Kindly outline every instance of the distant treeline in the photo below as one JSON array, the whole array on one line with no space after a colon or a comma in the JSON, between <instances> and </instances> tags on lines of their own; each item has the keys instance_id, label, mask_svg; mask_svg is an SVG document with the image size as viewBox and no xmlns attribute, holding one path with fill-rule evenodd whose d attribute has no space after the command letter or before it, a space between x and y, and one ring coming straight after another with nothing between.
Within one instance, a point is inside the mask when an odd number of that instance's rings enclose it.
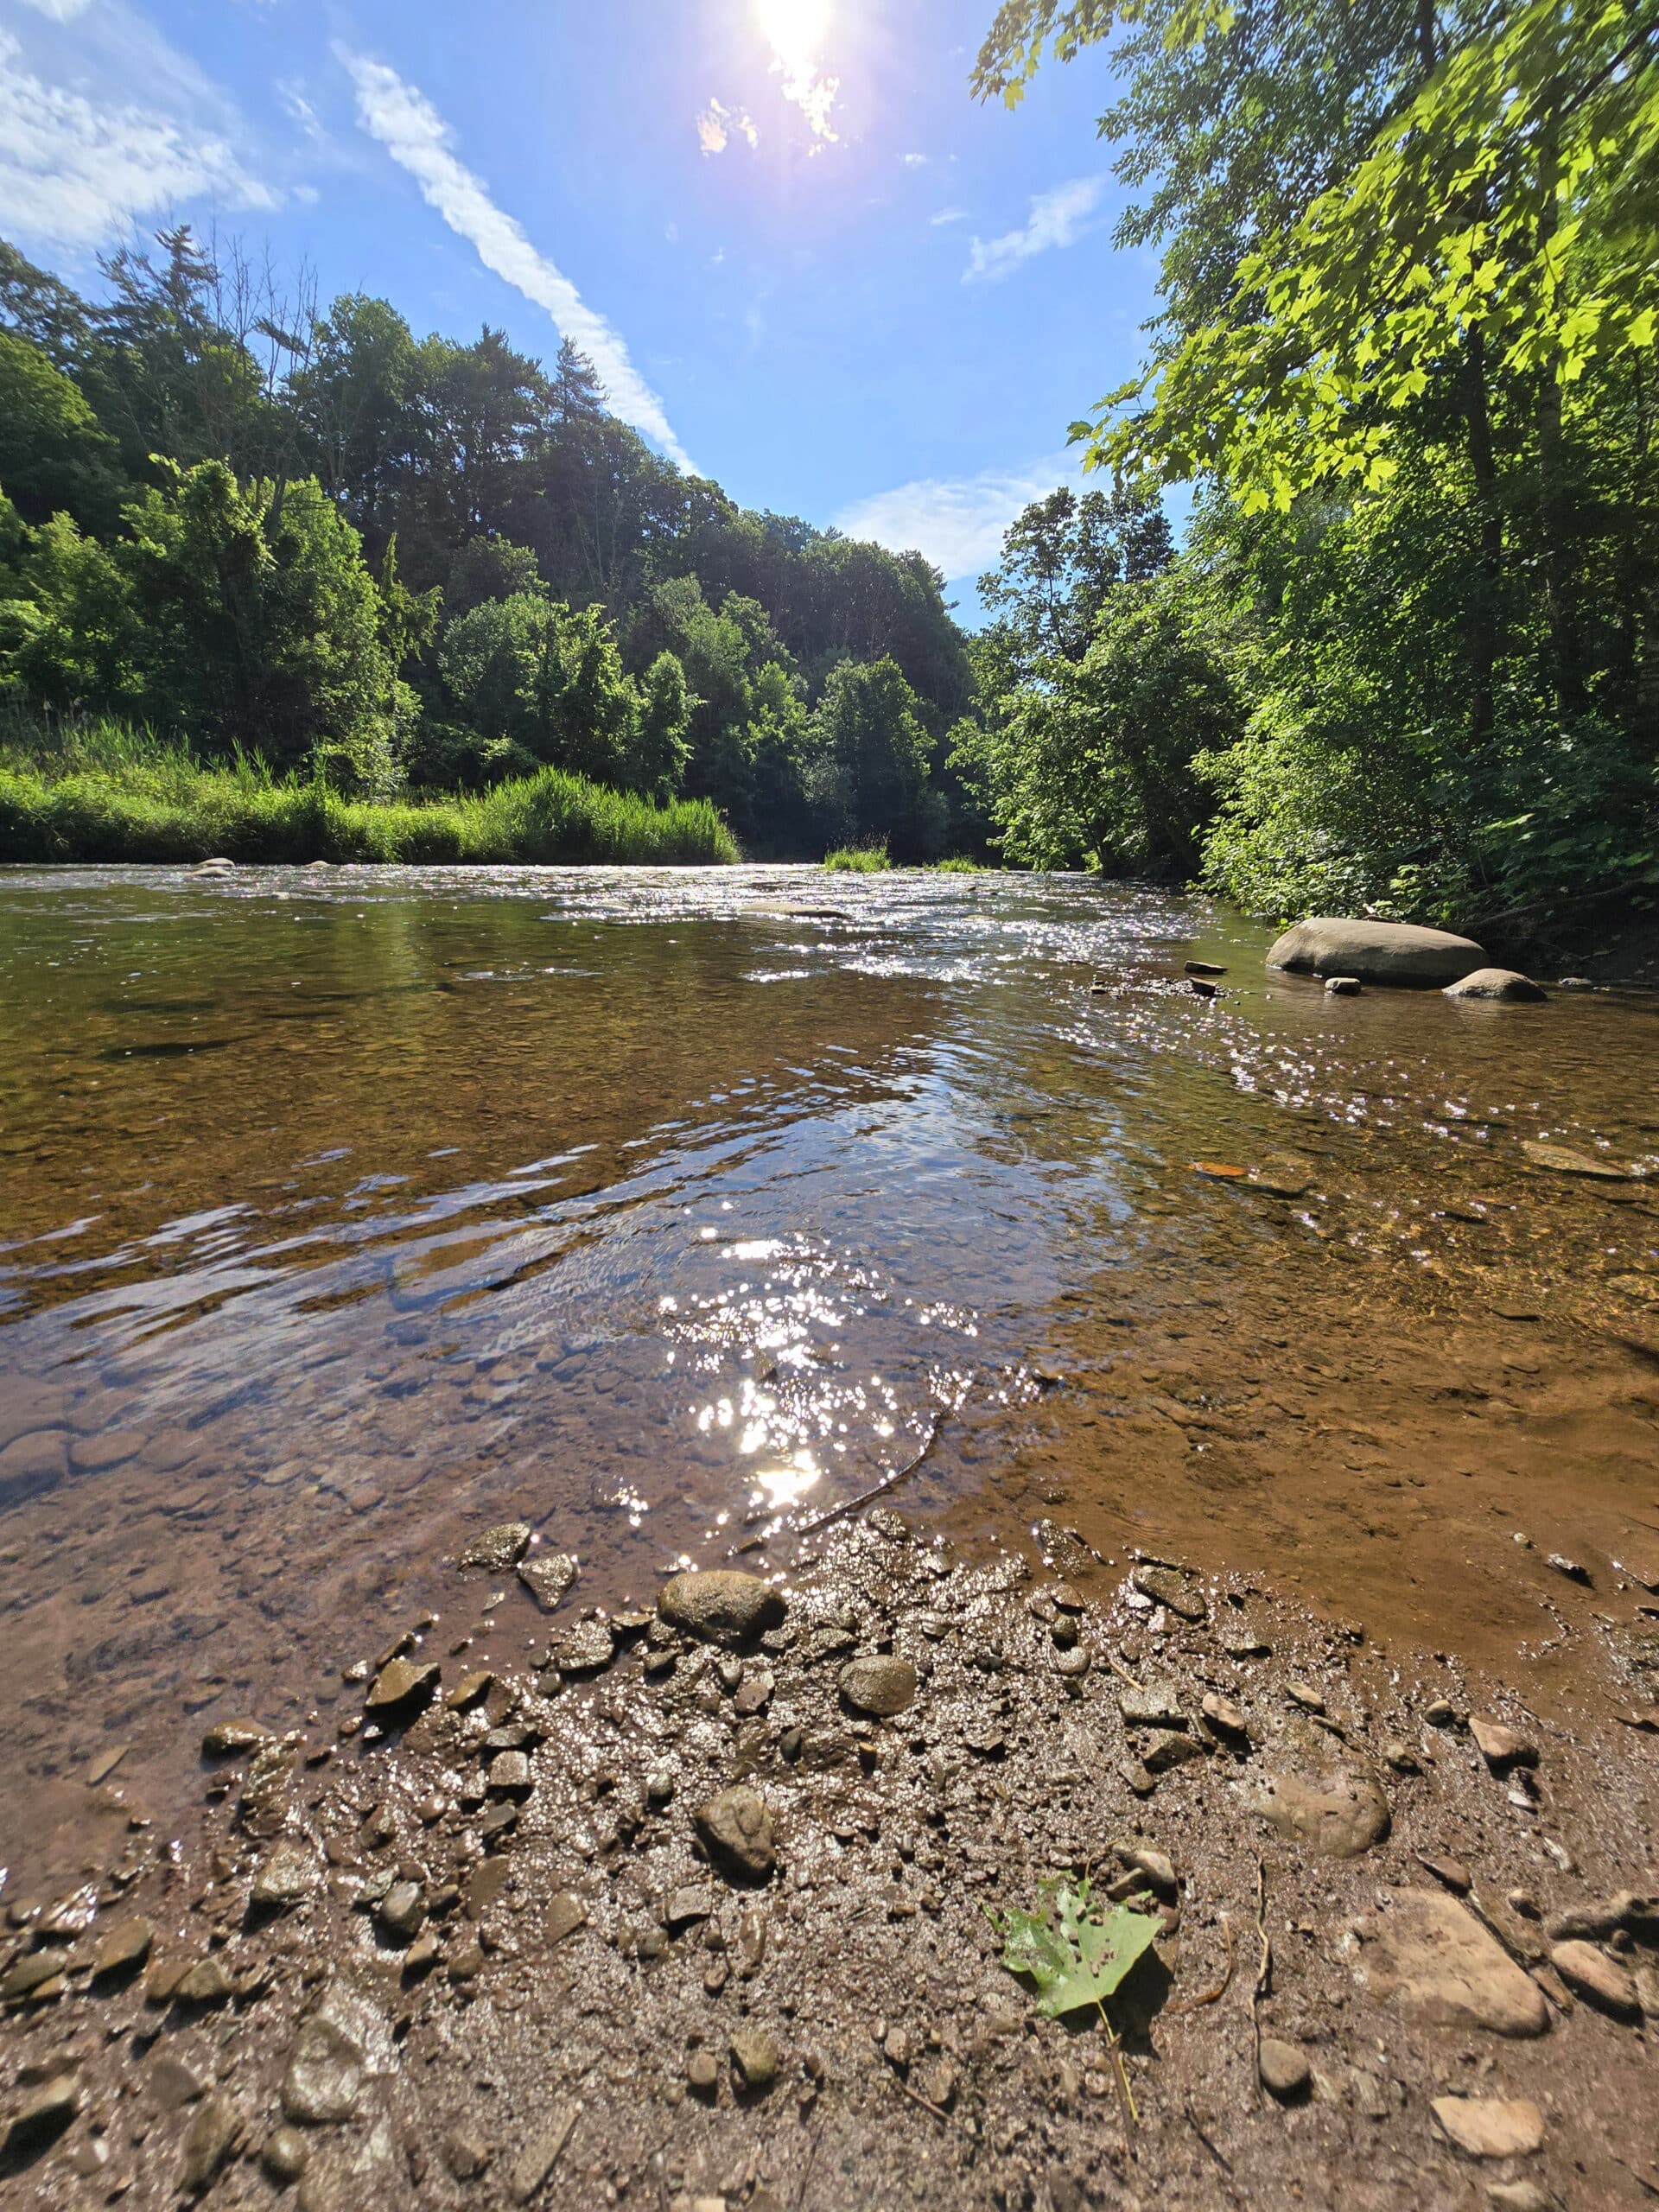
<instances>
[{"instance_id":1,"label":"distant treeline","mask_svg":"<svg viewBox=\"0 0 1659 2212\"><path fill-rule=\"evenodd\" d=\"M386 301L343 296L325 311L285 298L234 249L209 251L183 227L103 261L101 296L88 300L0 243L0 701L16 758L19 731L109 716L149 730L212 766L246 755L357 799L486 790L551 768L651 799L706 798L753 852L808 853L849 838L885 839L897 855L926 855L974 831L979 817L949 765L951 735L974 696L967 651L931 565L786 518L740 510L715 485L673 468L610 413L591 365L567 343L550 374L489 328L471 344L416 335Z\"/></svg>"}]
</instances>

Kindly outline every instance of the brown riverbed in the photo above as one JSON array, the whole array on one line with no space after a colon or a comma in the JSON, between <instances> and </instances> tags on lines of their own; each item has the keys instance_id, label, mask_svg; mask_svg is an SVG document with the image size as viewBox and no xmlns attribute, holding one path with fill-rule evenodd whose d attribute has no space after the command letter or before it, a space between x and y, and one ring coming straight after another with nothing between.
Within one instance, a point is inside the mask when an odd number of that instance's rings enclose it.
<instances>
[{"instance_id":1,"label":"brown riverbed","mask_svg":"<svg viewBox=\"0 0 1659 2212\"><path fill-rule=\"evenodd\" d=\"M0 880L0 1721L14 1782L0 1814L1 1898L57 1895L111 1856L133 1806L198 1849L200 1737L226 1715L329 1734L347 1667L430 1611L454 1620L456 1553L479 1526L512 1515L582 1566L573 1605L647 1604L674 1565L794 1568L803 1525L924 1455L894 1496L915 1530L972 1560L1029 1555L1046 1518L1096 1550L1105 1589L1140 1551L1265 1590L1306 1627L1355 1622L1397 1681L1451 1666L1519 1700L1535 1723L1644 1774L1643 1641L1659 1605L1659 1001L1642 991L1557 992L1545 1007L1470 1007L1392 992L1341 1001L1262 966L1268 933L1203 903L1054 879L831 879L805 869L703 874L249 870L214 885L163 871L8 872ZM485 1625L468 1611L469 1663L523 1667L547 1628L512 1576ZM1618 1180L1551 1172L1522 1148L1542 1140L1620 1171ZM1192 957L1225 967L1217 999L1200 1001L1182 972Z\"/></svg>"}]
</instances>

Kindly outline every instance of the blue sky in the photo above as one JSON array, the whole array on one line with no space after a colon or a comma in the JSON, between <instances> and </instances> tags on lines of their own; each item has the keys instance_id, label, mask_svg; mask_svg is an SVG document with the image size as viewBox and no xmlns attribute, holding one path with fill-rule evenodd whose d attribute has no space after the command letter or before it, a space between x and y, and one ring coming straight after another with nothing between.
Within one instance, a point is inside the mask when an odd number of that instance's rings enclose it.
<instances>
[{"instance_id":1,"label":"blue sky","mask_svg":"<svg viewBox=\"0 0 1659 2212\"><path fill-rule=\"evenodd\" d=\"M470 338L486 321L548 360L567 330L599 358L618 411L744 501L924 550L957 581L984 566L1012 513L1066 473L1065 425L1135 366L1153 299L1153 263L1109 243L1122 197L1093 125L1110 85L1099 57L1046 71L1018 111L974 104L966 80L995 0L0 0L0 229L40 261L86 282L99 249L170 218L216 226L284 268L308 263L324 296L359 288L389 296L416 328Z\"/></svg>"}]
</instances>

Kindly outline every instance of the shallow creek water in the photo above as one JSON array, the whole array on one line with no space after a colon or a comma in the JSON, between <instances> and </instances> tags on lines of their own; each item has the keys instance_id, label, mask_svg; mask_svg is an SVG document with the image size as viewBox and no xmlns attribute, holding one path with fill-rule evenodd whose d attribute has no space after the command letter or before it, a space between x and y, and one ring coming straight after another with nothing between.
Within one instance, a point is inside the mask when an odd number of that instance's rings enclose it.
<instances>
[{"instance_id":1,"label":"shallow creek water","mask_svg":"<svg viewBox=\"0 0 1659 2212\"><path fill-rule=\"evenodd\" d=\"M1268 932L1207 903L1058 878L830 876L803 868L717 871L248 869L215 883L164 870L0 871L0 1738L7 1748L0 1861L35 1879L76 1863L89 1766L124 1745L119 1775L162 1805L189 1782L204 1722L251 1708L277 1726L327 1707L340 1673L433 1600L465 1535L512 1514L582 1561L575 1603L646 1598L673 1563L791 1565L810 1521L924 1455L893 1496L906 1512L966 1541L1025 1543L1049 1516L1114 1557L1132 1549L1256 1572L1370 1628L1484 1657L1529 1651L1538 1692L1572 1700L1574 1641L1548 1552L1580 1558L1603 1591L1659 1582L1659 999L1561 992L1542 1008L1454 1005L1431 993L1339 998L1264 969ZM539 1617L511 1579L480 1647L522 1656ZM1521 1149L1542 1138L1629 1170L1620 1182L1549 1173ZM1182 974L1190 957L1225 965L1217 998L1199 999Z\"/></svg>"}]
</instances>

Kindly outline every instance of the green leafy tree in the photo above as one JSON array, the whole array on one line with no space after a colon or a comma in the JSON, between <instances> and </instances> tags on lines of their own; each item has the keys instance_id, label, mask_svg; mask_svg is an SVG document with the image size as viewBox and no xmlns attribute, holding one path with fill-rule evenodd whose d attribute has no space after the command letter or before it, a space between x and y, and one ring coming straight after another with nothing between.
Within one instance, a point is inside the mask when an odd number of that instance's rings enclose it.
<instances>
[{"instance_id":1,"label":"green leafy tree","mask_svg":"<svg viewBox=\"0 0 1659 2212\"><path fill-rule=\"evenodd\" d=\"M656 658L638 685L639 701L636 725L627 747L626 779L629 787L660 802L678 795L691 753L688 734L692 703L683 667L675 655L665 652Z\"/></svg>"},{"instance_id":2,"label":"green leafy tree","mask_svg":"<svg viewBox=\"0 0 1659 2212\"><path fill-rule=\"evenodd\" d=\"M114 467L114 448L76 384L35 344L0 328L0 482L25 518L40 523L61 510L92 527L114 522L120 482Z\"/></svg>"},{"instance_id":3,"label":"green leafy tree","mask_svg":"<svg viewBox=\"0 0 1659 2212\"><path fill-rule=\"evenodd\" d=\"M622 779L639 713L638 696L623 671L613 632L597 608L575 612L538 594L522 594L481 602L448 624L438 652L442 674L459 715L492 747L499 772L515 772L526 763L554 766L613 785Z\"/></svg>"},{"instance_id":4,"label":"green leafy tree","mask_svg":"<svg viewBox=\"0 0 1659 2212\"><path fill-rule=\"evenodd\" d=\"M833 671L810 720L808 792L821 817L827 842L836 844L889 839L900 855L919 856L934 842L939 827L925 804L929 784L931 745L914 692L894 660L887 657L872 664L844 663Z\"/></svg>"}]
</instances>

